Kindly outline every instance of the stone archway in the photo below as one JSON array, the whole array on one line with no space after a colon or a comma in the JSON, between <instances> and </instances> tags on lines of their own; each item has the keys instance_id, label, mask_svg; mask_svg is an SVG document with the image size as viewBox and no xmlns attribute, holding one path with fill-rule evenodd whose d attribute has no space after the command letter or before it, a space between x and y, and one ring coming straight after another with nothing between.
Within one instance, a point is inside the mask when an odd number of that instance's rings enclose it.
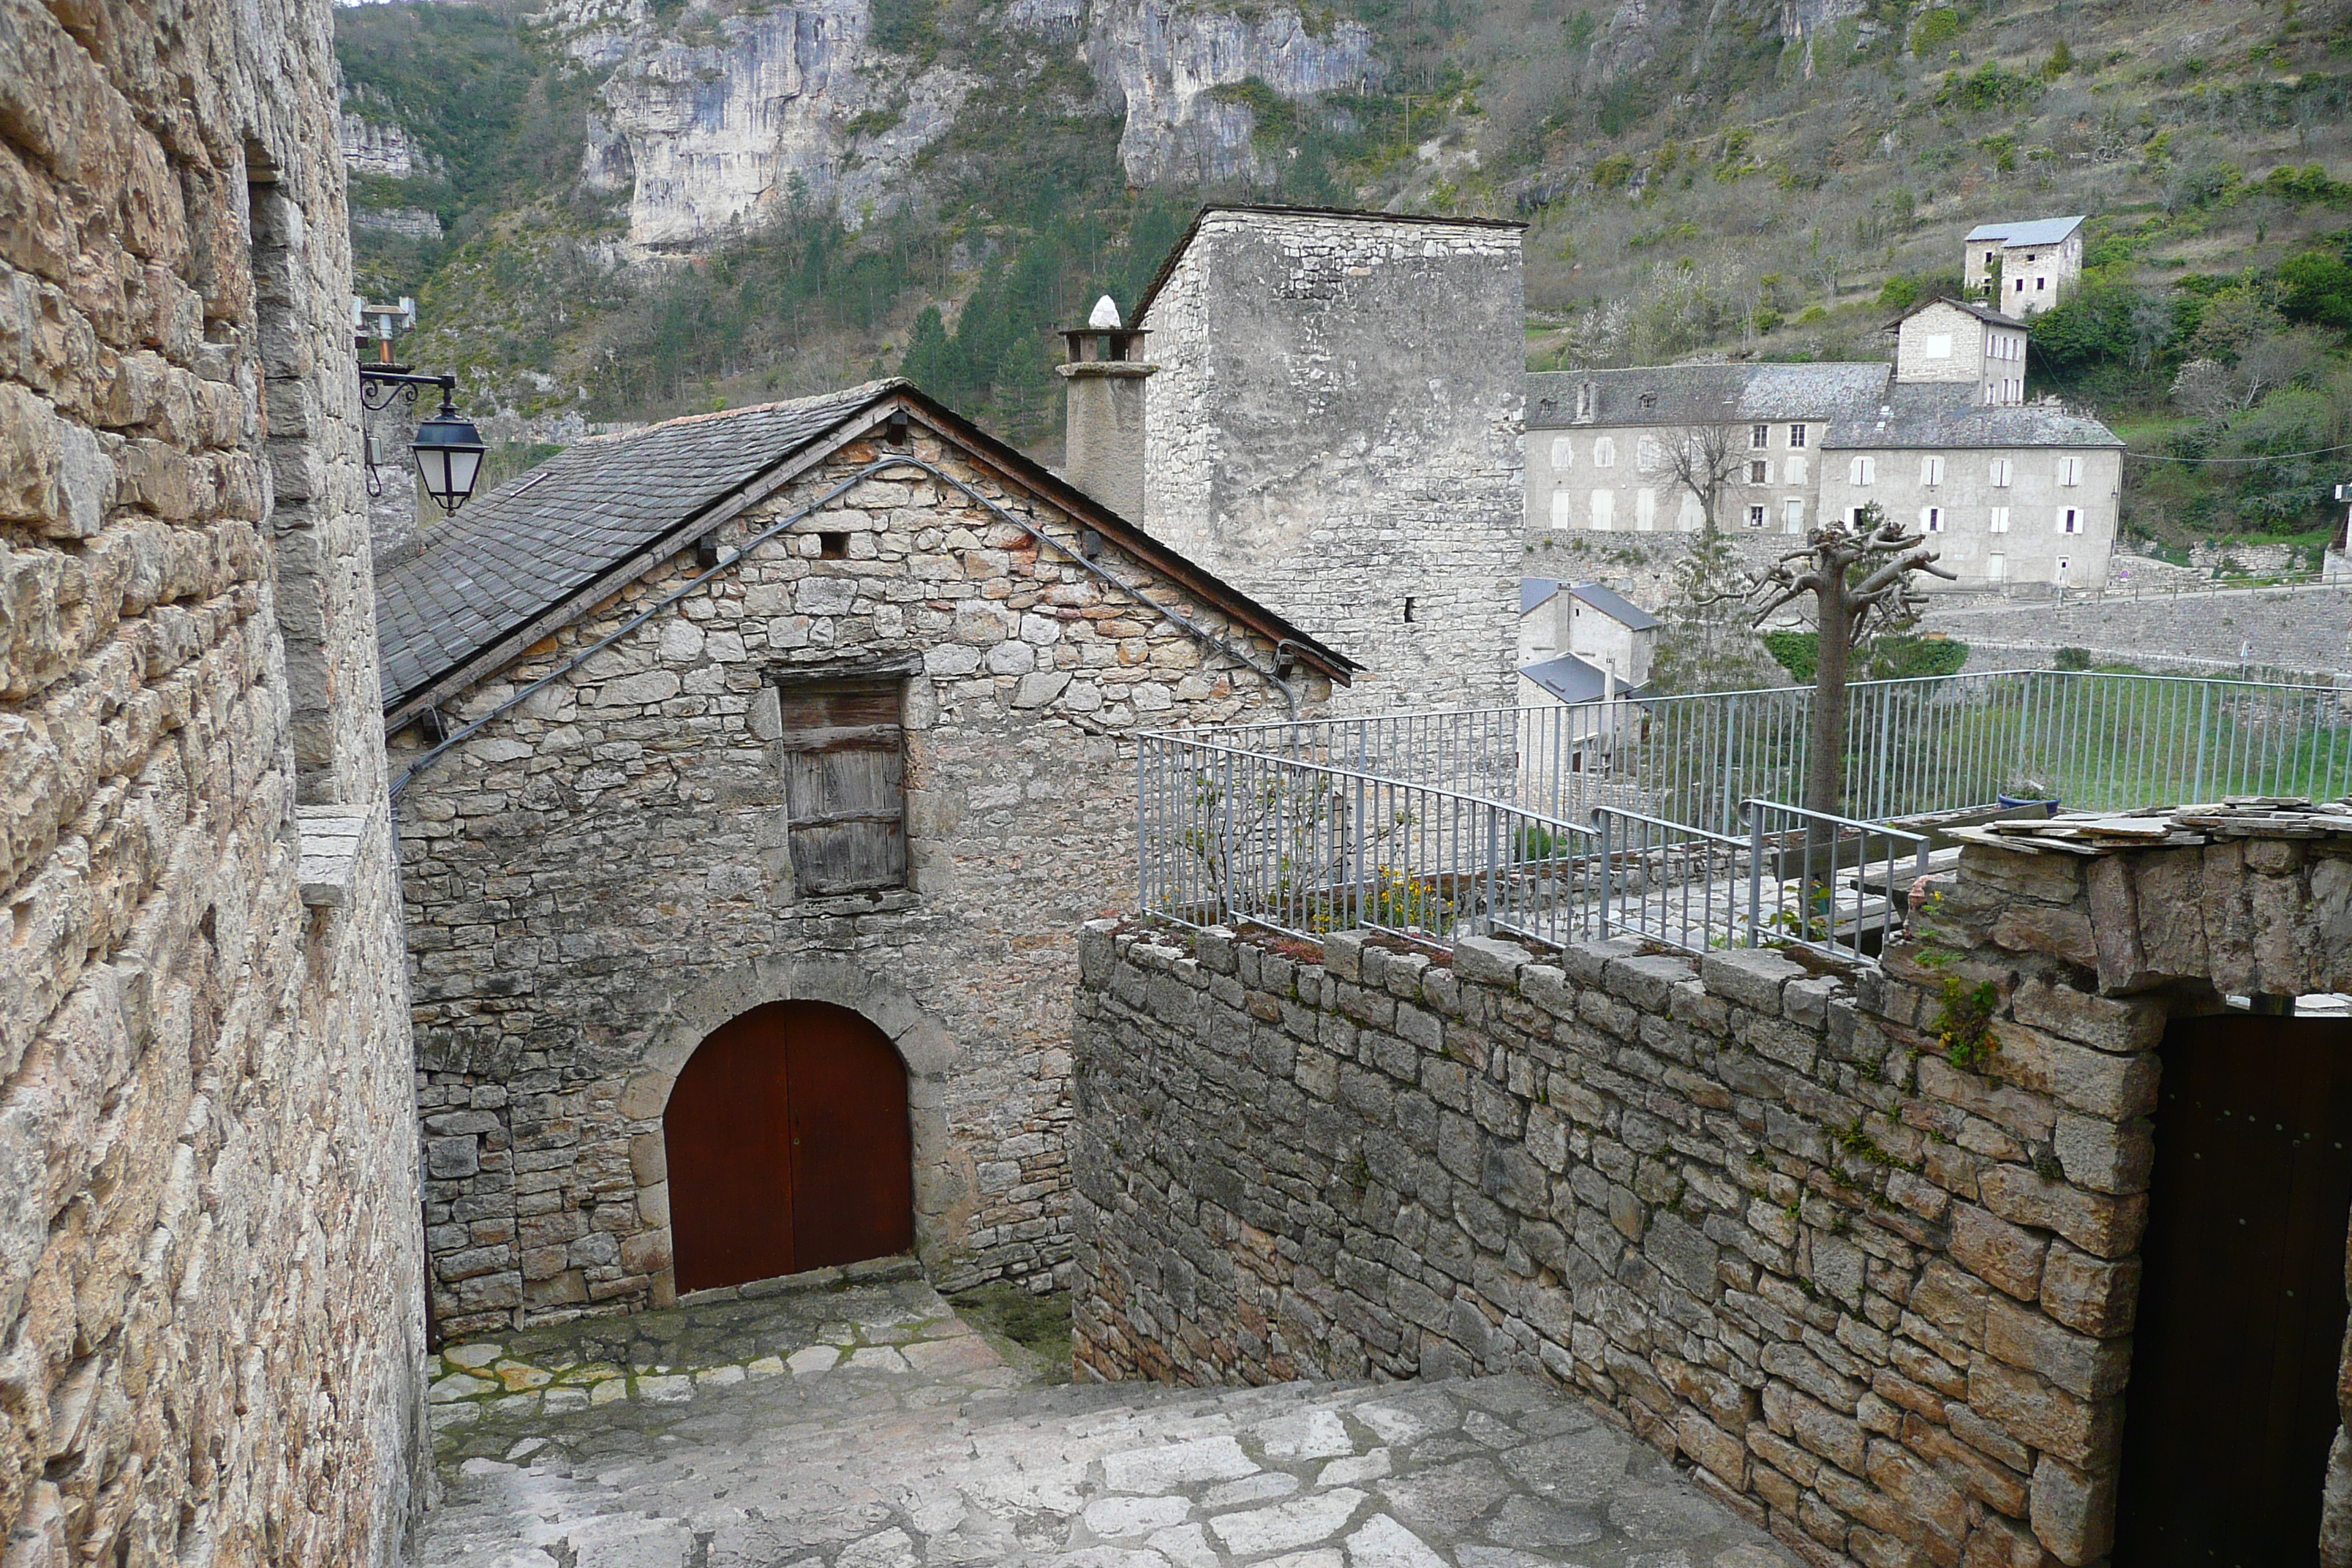
<instances>
[{"instance_id":1,"label":"stone archway","mask_svg":"<svg viewBox=\"0 0 2352 1568\"><path fill-rule=\"evenodd\" d=\"M944 1087L958 1052L945 1026L904 989L844 954L774 954L708 976L682 994L647 1043L642 1065L625 1091L618 1110L632 1121L656 1124L635 1139L633 1152L640 1214L660 1226L667 1258L670 1224L667 1168L659 1126L680 1072L704 1040L726 1023L765 1004L788 1001L820 1001L857 1013L881 1031L905 1062L913 1167L915 1249L927 1267L935 1268L973 1207L974 1181L968 1163L951 1145L944 1108ZM675 1268L666 1261L655 1279L655 1304L667 1305L677 1298Z\"/></svg>"}]
</instances>

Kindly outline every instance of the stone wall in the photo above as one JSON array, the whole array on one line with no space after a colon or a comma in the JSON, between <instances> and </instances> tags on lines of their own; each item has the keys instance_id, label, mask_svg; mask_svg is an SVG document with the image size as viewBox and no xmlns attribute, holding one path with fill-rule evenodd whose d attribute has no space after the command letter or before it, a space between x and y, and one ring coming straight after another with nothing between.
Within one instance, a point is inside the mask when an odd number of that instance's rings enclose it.
<instances>
[{"instance_id":1,"label":"stone wall","mask_svg":"<svg viewBox=\"0 0 2352 1568\"><path fill-rule=\"evenodd\" d=\"M1147 356L1162 368L1149 383L1149 530L1247 593L1279 609L1368 668L1340 706L1373 710L1501 705L1512 701L1517 577L1520 574L1522 339L1519 237L1516 225L1415 222L1377 216L1213 208L1206 210L1139 323L1151 331Z\"/></svg>"},{"instance_id":2,"label":"stone wall","mask_svg":"<svg viewBox=\"0 0 2352 1568\"><path fill-rule=\"evenodd\" d=\"M1066 1275L1069 1247L1065 1133L1074 925L1134 897L1135 729L1281 717L1285 703L1265 679L1198 643L1160 611L1164 605L1272 663L1273 651L1105 542L1094 559L1141 595L1111 590L1078 564L1079 531L1058 511L996 481L919 426L913 451L1031 519L1067 552L1047 552L950 487L916 471L868 480L431 764L399 797L414 966L435 1320L451 1336L671 1300L670 1242L661 1117L675 1074L710 1030L761 1002L795 996L831 1001L864 1013L894 1039L912 1075L917 1248L943 1289L1001 1276L1043 1287ZM799 900L790 860L775 682L780 675L858 665L911 669L905 700L910 887L881 894ZM484 715L698 572L689 550L463 698L452 718ZM879 455L859 439L726 525L718 541L729 553ZM845 534L844 559L821 559L820 532Z\"/></svg>"},{"instance_id":3,"label":"stone wall","mask_svg":"<svg viewBox=\"0 0 2352 1568\"><path fill-rule=\"evenodd\" d=\"M2352 588L2317 587L2221 591L2132 598L2112 595L2099 599L2057 605L1956 602L1931 606L1925 626L1968 641L1974 631L2013 646L2087 647L2099 657L2129 661L2144 656L2163 656L2312 671L2352 671Z\"/></svg>"},{"instance_id":4,"label":"stone wall","mask_svg":"<svg viewBox=\"0 0 2352 1568\"><path fill-rule=\"evenodd\" d=\"M0 0L0 839L15 940L0 951L0 1495L8 1563L391 1563L419 1493L422 1316L406 1005L376 701L370 583L346 325L350 274L326 0L255 7L212 0L175 7Z\"/></svg>"},{"instance_id":5,"label":"stone wall","mask_svg":"<svg viewBox=\"0 0 2352 1568\"><path fill-rule=\"evenodd\" d=\"M1882 970L1818 973L1769 952L1654 956L1624 941L1544 956L1476 939L1437 959L1343 934L1312 944L1089 924L1082 938L1077 1062L1078 1363L1092 1375L1203 1381L1540 1369L1600 1400L1814 1563L2088 1564L2108 1548L2152 1138L2157 1047L2169 1015L2216 1010L2221 991L2292 994L2352 988L2352 840L2240 841L2085 860L1970 847ZM1990 1057L1956 1067L1937 1041L1952 1018L1945 983L1994 984Z\"/></svg>"}]
</instances>

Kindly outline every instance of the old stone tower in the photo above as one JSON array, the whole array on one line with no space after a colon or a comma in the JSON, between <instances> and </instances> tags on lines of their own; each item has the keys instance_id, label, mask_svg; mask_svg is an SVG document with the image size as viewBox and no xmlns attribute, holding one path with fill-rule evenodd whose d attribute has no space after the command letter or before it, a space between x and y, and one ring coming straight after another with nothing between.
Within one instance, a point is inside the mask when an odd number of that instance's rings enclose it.
<instances>
[{"instance_id":1,"label":"old stone tower","mask_svg":"<svg viewBox=\"0 0 2352 1568\"><path fill-rule=\"evenodd\" d=\"M55 5L0 0L0 866L15 935L0 951L0 1500L5 1563L390 1563L417 1496L423 1334L407 1003L383 766L354 379L344 318L351 285L328 0Z\"/></svg>"},{"instance_id":2,"label":"old stone tower","mask_svg":"<svg viewBox=\"0 0 2352 1568\"><path fill-rule=\"evenodd\" d=\"M1317 627L1368 670L1341 704L1373 709L1502 705L1511 700L1522 504L1523 316L1518 224L1300 209L1211 206L1194 221L1135 312L1159 371L1149 383L1148 529L1251 594Z\"/></svg>"}]
</instances>

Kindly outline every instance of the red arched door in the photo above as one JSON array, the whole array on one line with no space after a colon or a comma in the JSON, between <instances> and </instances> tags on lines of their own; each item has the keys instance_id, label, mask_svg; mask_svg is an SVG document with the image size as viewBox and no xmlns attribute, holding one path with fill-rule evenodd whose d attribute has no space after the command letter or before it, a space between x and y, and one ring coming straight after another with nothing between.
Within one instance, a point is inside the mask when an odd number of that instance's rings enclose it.
<instances>
[{"instance_id":1,"label":"red arched door","mask_svg":"<svg viewBox=\"0 0 2352 1568\"><path fill-rule=\"evenodd\" d=\"M664 1121L677 1289L706 1289L908 1251L911 1247L911 1154L905 1068L887 1038L866 1019L847 1009L812 1001L763 1005L719 1027L698 1047L675 1084Z\"/></svg>"}]
</instances>

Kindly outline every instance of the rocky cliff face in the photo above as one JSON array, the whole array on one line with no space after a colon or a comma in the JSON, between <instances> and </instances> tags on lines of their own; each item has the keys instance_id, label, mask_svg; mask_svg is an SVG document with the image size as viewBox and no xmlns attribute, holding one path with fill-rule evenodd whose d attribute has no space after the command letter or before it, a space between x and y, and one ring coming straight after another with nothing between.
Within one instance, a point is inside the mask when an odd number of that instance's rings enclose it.
<instances>
[{"instance_id":1,"label":"rocky cliff face","mask_svg":"<svg viewBox=\"0 0 2352 1568\"><path fill-rule=\"evenodd\" d=\"M1354 21L1307 20L1297 8L1223 10L1172 0L1014 0L982 23L989 36L944 53L950 63L925 63L885 47L876 40L872 0L811 0L726 10L702 0L658 16L642 0L559 0L546 16L569 55L585 68L608 71L590 128L582 177L595 189L628 192L631 248L641 254L695 250L800 204L831 213L854 228L919 194L919 158L950 132L967 99L1049 56L1083 60L1097 88L1097 110L1121 118L1120 155L1130 184L1268 182L1276 171L1252 144L1257 119L1249 100L1265 89L1289 100L1364 87L1384 74L1370 29Z\"/></svg>"}]
</instances>

